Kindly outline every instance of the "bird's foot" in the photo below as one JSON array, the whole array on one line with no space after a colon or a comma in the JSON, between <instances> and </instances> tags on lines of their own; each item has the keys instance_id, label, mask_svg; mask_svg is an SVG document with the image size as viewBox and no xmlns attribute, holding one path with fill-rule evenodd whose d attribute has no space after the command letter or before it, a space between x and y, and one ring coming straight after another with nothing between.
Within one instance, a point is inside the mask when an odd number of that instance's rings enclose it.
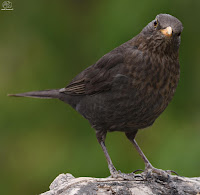
<instances>
[{"instance_id":1,"label":"bird's foot","mask_svg":"<svg viewBox=\"0 0 200 195\"><path fill-rule=\"evenodd\" d=\"M146 166L146 167L144 171L141 175L145 176L147 178L151 178L152 176L156 177L161 180L169 181L170 179L170 177L172 174L173 173L177 175L178 175L175 171L169 170L164 170L158 169L152 166L153 165L150 165Z\"/></svg>"},{"instance_id":2,"label":"bird's foot","mask_svg":"<svg viewBox=\"0 0 200 195\"><path fill-rule=\"evenodd\" d=\"M138 174L133 173L135 172L127 173L123 173L119 170L117 171L116 169L116 171L111 173L111 177L110 175L109 178L121 179L123 180L134 181L132 180L137 181L142 181L140 180L144 181L146 179L142 176L144 175Z\"/></svg>"},{"instance_id":3,"label":"bird's foot","mask_svg":"<svg viewBox=\"0 0 200 195\"><path fill-rule=\"evenodd\" d=\"M166 171L152 167L150 168L146 168L143 173L147 175L148 176L152 176L150 175L156 174L160 176L167 177L169 176L169 173Z\"/></svg>"},{"instance_id":4,"label":"bird's foot","mask_svg":"<svg viewBox=\"0 0 200 195\"><path fill-rule=\"evenodd\" d=\"M112 175L108 177L117 179L130 180L135 180L135 174L133 173L127 173L129 174L123 173L119 170L118 171L116 170L112 170L111 174Z\"/></svg>"}]
</instances>

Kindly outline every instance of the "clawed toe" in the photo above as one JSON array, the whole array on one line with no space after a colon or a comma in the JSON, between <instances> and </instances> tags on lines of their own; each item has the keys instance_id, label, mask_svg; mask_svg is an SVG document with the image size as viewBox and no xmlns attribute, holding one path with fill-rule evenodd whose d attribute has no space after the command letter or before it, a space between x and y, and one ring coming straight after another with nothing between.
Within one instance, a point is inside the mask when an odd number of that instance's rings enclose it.
<instances>
[{"instance_id":1,"label":"clawed toe","mask_svg":"<svg viewBox=\"0 0 200 195\"><path fill-rule=\"evenodd\" d=\"M135 176L135 174L133 173L128 173L130 174L123 173L120 171L114 171L116 172L112 172L110 177L118 179L129 180L134 180Z\"/></svg>"},{"instance_id":2,"label":"clawed toe","mask_svg":"<svg viewBox=\"0 0 200 195\"><path fill-rule=\"evenodd\" d=\"M180 176L178 173L172 170L166 170L166 172L170 174L171 175L172 174L176 174L174 175Z\"/></svg>"},{"instance_id":3,"label":"clawed toe","mask_svg":"<svg viewBox=\"0 0 200 195\"><path fill-rule=\"evenodd\" d=\"M136 174L134 173L138 172L144 172L144 170L140 169L138 169L134 171L132 173Z\"/></svg>"},{"instance_id":4,"label":"clawed toe","mask_svg":"<svg viewBox=\"0 0 200 195\"><path fill-rule=\"evenodd\" d=\"M158 178L160 180L169 182L172 174L173 173L177 175L178 175L175 171L167 170L166 171L164 170L159 169L152 167L148 167L148 169L147 167L141 175L143 175L146 179L151 178L153 177L151 176Z\"/></svg>"},{"instance_id":5,"label":"clawed toe","mask_svg":"<svg viewBox=\"0 0 200 195\"><path fill-rule=\"evenodd\" d=\"M153 167L145 169L144 173L148 176L154 174L154 173L160 176L167 177L169 177L169 173L160 169L159 169Z\"/></svg>"},{"instance_id":6,"label":"clawed toe","mask_svg":"<svg viewBox=\"0 0 200 195\"><path fill-rule=\"evenodd\" d=\"M176 175L177 175L179 174L174 171L170 170L163 170L152 167L153 168L145 169L144 173L145 172L150 172L158 174L158 175L168 177L170 175L172 175L172 173Z\"/></svg>"}]
</instances>

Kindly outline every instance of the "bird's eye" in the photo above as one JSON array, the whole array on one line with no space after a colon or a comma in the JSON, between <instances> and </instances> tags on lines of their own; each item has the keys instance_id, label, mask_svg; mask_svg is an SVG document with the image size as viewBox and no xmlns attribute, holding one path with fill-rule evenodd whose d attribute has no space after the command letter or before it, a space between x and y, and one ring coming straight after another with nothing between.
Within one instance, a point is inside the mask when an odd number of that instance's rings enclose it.
<instances>
[{"instance_id":1,"label":"bird's eye","mask_svg":"<svg viewBox=\"0 0 200 195\"><path fill-rule=\"evenodd\" d=\"M176 35L179 36L181 35L181 32L180 32Z\"/></svg>"},{"instance_id":2,"label":"bird's eye","mask_svg":"<svg viewBox=\"0 0 200 195\"><path fill-rule=\"evenodd\" d=\"M157 18L154 22L154 27L156 28L158 26L158 22Z\"/></svg>"}]
</instances>

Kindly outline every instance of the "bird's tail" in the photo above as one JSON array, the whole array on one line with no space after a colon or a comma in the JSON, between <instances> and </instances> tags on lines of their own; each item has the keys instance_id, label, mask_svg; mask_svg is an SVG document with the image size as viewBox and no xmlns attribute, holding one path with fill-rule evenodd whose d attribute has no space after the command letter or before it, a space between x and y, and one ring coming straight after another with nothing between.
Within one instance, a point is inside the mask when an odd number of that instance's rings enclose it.
<instances>
[{"instance_id":1,"label":"bird's tail","mask_svg":"<svg viewBox=\"0 0 200 195\"><path fill-rule=\"evenodd\" d=\"M51 90L35 91L22 93L18 94L8 94L8 96L19 97L25 97L40 98L48 99L55 98L59 98L59 89L53 89Z\"/></svg>"}]
</instances>

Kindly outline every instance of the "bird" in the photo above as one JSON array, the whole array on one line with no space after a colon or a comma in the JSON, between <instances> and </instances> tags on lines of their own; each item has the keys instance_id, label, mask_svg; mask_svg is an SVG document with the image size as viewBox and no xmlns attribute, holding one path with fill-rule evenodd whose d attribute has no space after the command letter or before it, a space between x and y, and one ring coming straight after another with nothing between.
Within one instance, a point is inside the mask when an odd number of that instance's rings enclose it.
<instances>
[{"instance_id":1,"label":"bird","mask_svg":"<svg viewBox=\"0 0 200 195\"><path fill-rule=\"evenodd\" d=\"M103 151L106 158L111 176L115 178L120 177L121 172L117 170L113 164L105 144L106 136L108 132L119 131L125 133L126 137L130 140L143 160L145 165L144 172L150 170L161 175L161 171L153 166L142 151L135 139L138 130L146 128L152 125L155 121L166 108L173 97L179 81L180 75L179 50L181 39L181 33L183 30L183 26L180 20L169 14L158 14L152 21L145 26L139 34L106 54L95 63L84 70L80 73L64 88L28 92L16 94L8 94L8 96L22 97L45 98L47 99L52 98L58 99L68 104L89 121L90 124L96 133L96 137Z\"/></svg>"}]
</instances>

